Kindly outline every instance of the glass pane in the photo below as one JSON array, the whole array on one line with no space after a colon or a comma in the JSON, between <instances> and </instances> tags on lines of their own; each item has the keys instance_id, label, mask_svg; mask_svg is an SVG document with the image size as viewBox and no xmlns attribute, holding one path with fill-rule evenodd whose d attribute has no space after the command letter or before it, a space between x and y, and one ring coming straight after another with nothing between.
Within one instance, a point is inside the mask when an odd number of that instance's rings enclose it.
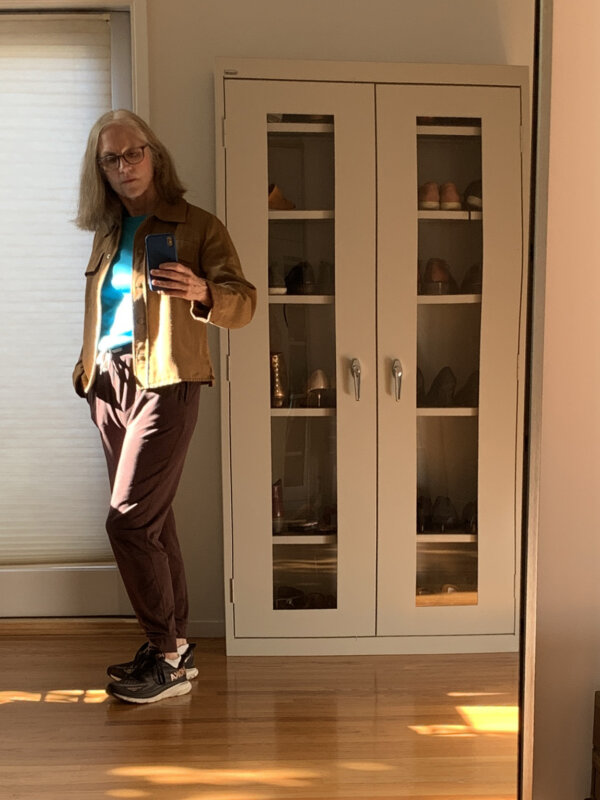
<instances>
[{"instance_id":1,"label":"glass pane","mask_svg":"<svg viewBox=\"0 0 600 800\"><path fill-rule=\"evenodd\" d=\"M309 115L268 114L269 300L270 374L273 534L273 608L279 610L335 608L337 604L337 525L335 281L334 162L333 118Z\"/></svg>"},{"instance_id":2,"label":"glass pane","mask_svg":"<svg viewBox=\"0 0 600 800\"><path fill-rule=\"evenodd\" d=\"M417 492L416 515L417 549L416 605L468 605L477 603L478 549L478 427L481 306L483 295L483 197L481 177L481 120L472 118L424 117L417 118L418 182L417 197L419 227L417 278L418 304L417 353Z\"/></svg>"}]
</instances>

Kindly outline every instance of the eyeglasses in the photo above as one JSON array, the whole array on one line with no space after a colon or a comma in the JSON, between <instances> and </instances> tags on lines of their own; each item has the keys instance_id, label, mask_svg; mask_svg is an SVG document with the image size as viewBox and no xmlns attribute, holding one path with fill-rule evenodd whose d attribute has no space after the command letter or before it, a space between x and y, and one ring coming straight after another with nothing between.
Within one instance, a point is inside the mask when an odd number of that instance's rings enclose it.
<instances>
[{"instance_id":1,"label":"eyeglasses","mask_svg":"<svg viewBox=\"0 0 600 800\"><path fill-rule=\"evenodd\" d=\"M126 163L130 165L134 165L139 163L144 159L145 153L145 148L150 146L147 144L130 149L119 155L115 154L109 154L97 158L97 162L102 169L106 172L114 170L119 168L121 159Z\"/></svg>"}]
</instances>

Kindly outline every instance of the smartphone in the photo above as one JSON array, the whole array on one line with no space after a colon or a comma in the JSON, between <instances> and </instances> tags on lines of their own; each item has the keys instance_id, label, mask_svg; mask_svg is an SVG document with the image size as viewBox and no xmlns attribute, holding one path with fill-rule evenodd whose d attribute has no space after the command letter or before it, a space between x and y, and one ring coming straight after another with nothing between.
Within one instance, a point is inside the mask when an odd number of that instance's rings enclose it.
<instances>
[{"instance_id":1,"label":"smartphone","mask_svg":"<svg viewBox=\"0 0 600 800\"><path fill-rule=\"evenodd\" d=\"M156 234L150 234L145 237L145 242L147 269L147 275L149 287L153 291L157 290L153 284L151 270L159 267L161 263L170 262L177 262L177 257L176 244L174 235L169 233L158 233Z\"/></svg>"}]
</instances>

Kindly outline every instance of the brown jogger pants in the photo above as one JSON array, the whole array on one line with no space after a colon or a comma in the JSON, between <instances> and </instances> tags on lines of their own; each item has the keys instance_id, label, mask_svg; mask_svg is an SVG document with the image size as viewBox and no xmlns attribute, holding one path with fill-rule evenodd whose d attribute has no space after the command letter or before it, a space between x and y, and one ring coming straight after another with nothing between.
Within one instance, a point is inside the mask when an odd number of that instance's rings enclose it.
<instances>
[{"instance_id":1,"label":"brown jogger pants","mask_svg":"<svg viewBox=\"0 0 600 800\"><path fill-rule=\"evenodd\" d=\"M99 430L107 462L111 491L111 500L106 527L117 564L135 613L150 642L165 652L176 652L176 638L185 638L188 613L188 597L184 566L176 531L172 506L198 413L201 383L185 382L154 389L142 389L136 383L133 375L131 354L109 355L103 371L99 371L88 395L92 418Z\"/></svg>"}]
</instances>

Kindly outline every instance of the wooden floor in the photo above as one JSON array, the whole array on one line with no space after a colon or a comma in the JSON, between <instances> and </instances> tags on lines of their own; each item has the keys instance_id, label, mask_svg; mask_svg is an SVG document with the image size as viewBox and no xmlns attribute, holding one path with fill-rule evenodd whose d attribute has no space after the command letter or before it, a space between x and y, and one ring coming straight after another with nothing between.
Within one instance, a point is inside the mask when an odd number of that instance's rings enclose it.
<instances>
[{"instance_id":1,"label":"wooden floor","mask_svg":"<svg viewBox=\"0 0 600 800\"><path fill-rule=\"evenodd\" d=\"M81 622L75 623L0 625L0 713L1 717L0 790L1 800L98 800L102 798L145 798L155 800L389 800L393 798L439 800L513 800L516 796L517 754L517 656L512 654L433 656L283 657L226 657L222 640L198 640L196 664L201 671L191 694L147 706L131 706L109 698L104 693L106 664L130 658L142 640L130 624Z\"/></svg>"}]
</instances>

